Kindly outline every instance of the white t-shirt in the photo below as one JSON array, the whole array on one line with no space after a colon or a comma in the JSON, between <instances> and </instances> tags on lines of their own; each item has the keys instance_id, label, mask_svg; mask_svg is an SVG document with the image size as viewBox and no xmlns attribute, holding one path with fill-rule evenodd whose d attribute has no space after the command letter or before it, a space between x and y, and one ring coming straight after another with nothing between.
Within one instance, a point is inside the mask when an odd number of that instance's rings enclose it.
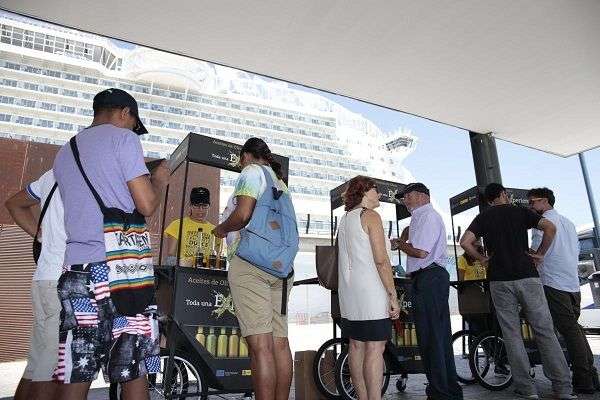
<instances>
[{"instance_id":1,"label":"white t-shirt","mask_svg":"<svg viewBox=\"0 0 600 400\"><path fill-rule=\"evenodd\" d=\"M543 213L543 217L551 221L556 226L556 233L553 240L544 257L542 264L538 267L538 271L543 284L559 290L570 292L580 292L580 287L578 275L579 243L575 225L565 217L559 214L554 208ZM542 240L543 232L537 229L533 229L532 240L532 249L537 250L540 245Z\"/></svg>"},{"instance_id":2,"label":"white t-shirt","mask_svg":"<svg viewBox=\"0 0 600 400\"><path fill-rule=\"evenodd\" d=\"M66 246L66 234L64 224L64 213L63 204L58 187L54 192L47 209L41 225L42 235L42 249L38 262L36 271L33 277L33 281L48 280L56 281L61 274ZM40 202L42 208L55 182L54 176L51 169L45 173L36 181L29 184L26 189L27 193L31 198Z\"/></svg>"}]
</instances>

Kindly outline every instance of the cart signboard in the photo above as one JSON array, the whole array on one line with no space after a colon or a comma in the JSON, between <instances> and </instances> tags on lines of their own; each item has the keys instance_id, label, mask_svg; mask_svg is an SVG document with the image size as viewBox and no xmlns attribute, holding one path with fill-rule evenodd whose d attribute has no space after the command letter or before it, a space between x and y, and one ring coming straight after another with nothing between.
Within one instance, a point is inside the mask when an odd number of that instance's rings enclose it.
<instances>
[{"instance_id":1,"label":"cart signboard","mask_svg":"<svg viewBox=\"0 0 600 400\"><path fill-rule=\"evenodd\" d=\"M173 171L185 161L202 164L230 171L240 172L239 157L242 145L194 133L190 133L179 145L172 154L169 163L169 167ZM283 180L288 183L289 159L273 153L274 160L282 165Z\"/></svg>"},{"instance_id":2,"label":"cart signboard","mask_svg":"<svg viewBox=\"0 0 600 400\"><path fill-rule=\"evenodd\" d=\"M479 206L481 211L489 207L489 205L484 196L484 186L475 186L449 199L451 214L453 216L475 207ZM528 190L515 188L505 188L511 204L519 206L528 207L528 201L527 194Z\"/></svg>"},{"instance_id":3,"label":"cart signboard","mask_svg":"<svg viewBox=\"0 0 600 400\"><path fill-rule=\"evenodd\" d=\"M395 182L374 178L370 178L375 181L378 190L381 195L380 200L381 202L395 204L396 206L397 219L400 220L410 216L409 212L404 205L400 204L395 197L406 185ZM343 194L347 189L349 182L345 182L345 183L331 190L330 195L331 208L335 209L343 205Z\"/></svg>"},{"instance_id":4,"label":"cart signboard","mask_svg":"<svg viewBox=\"0 0 600 400\"><path fill-rule=\"evenodd\" d=\"M178 276L179 281L175 301L174 318L181 323L209 326L239 327L238 322L235 316L227 276L222 271L201 270L194 268L179 267Z\"/></svg>"}]
</instances>

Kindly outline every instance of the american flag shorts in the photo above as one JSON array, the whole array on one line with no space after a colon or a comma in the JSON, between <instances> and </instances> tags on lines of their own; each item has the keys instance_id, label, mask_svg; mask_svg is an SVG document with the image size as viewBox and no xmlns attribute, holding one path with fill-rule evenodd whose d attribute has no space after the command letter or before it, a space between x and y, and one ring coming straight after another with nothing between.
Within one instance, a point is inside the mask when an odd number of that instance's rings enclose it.
<instances>
[{"instance_id":1,"label":"american flag shorts","mask_svg":"<svg viewBox=\"0 0 600 400\"><path fill-rule=\"evenodd\" d=\"M125 382L145 375L160 372L160 355L158 325L155 305L148 306L144 313L133 316L123 316L118 314L111 300L108 288L108 265L104 262L66 266L58 282L58 292L62 307L59 340L59 352L58 363L54 373L54 380L63 383L91 382L96 379L101 368L106 382Z\"/></svg>"}]
</instances>

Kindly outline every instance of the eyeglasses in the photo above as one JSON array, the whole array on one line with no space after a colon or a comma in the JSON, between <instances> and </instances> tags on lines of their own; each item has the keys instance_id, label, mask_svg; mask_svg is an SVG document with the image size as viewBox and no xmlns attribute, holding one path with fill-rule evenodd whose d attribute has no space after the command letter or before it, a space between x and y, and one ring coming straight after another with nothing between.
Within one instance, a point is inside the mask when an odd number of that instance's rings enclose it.
<instances>
[{"instance_id":1,"label":"eyeglasses","mask_svg":"<svg viewBox=\"0 0 600 400\"><path fill-rule=\"evenodd\" d=\"M196 208L205 210L209 208L211 206L208 204L191 204L192 209L193 208Z\"/></svg>"},{"instance_id":2,"label":"eyeglasses","mask_svg":"<svg viewBox=\"0 0 600 400\"><path fill-rule=\"evenodd\" d=\"M532 198L530 199L529 199L528 203L531 207L532 206L538 201L543 200L543 198Z\"/></svg>"}]
</instances>

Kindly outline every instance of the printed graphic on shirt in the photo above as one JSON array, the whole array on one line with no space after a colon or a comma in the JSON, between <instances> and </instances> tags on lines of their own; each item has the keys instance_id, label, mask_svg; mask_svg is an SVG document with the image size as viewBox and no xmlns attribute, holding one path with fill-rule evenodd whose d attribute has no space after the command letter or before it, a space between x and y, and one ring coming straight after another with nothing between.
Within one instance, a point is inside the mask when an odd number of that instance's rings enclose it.
<instances>
[{"instance_id":1,"label":"printed graphic on shirt","mask_svg":"<svg viewBox=\"0 0 600 400\"><path fill-rule=\"evenodd\" d=\"M212 252L214 245L214 250L218 252L221 245L221 239L217 238L211 233L215 226L209 222L202 222L195 221L186 216L183 221L182 233L183 239L181 246L180 257L188 262L192 262L199 252L200 235L202 236L202 242L201 247L205 262ZM165 233L176 239L179 233L180 220L175 220L165 229ZM200 234L199 229L201 229L202 235Z\"/></svg>"}]
</instances>

